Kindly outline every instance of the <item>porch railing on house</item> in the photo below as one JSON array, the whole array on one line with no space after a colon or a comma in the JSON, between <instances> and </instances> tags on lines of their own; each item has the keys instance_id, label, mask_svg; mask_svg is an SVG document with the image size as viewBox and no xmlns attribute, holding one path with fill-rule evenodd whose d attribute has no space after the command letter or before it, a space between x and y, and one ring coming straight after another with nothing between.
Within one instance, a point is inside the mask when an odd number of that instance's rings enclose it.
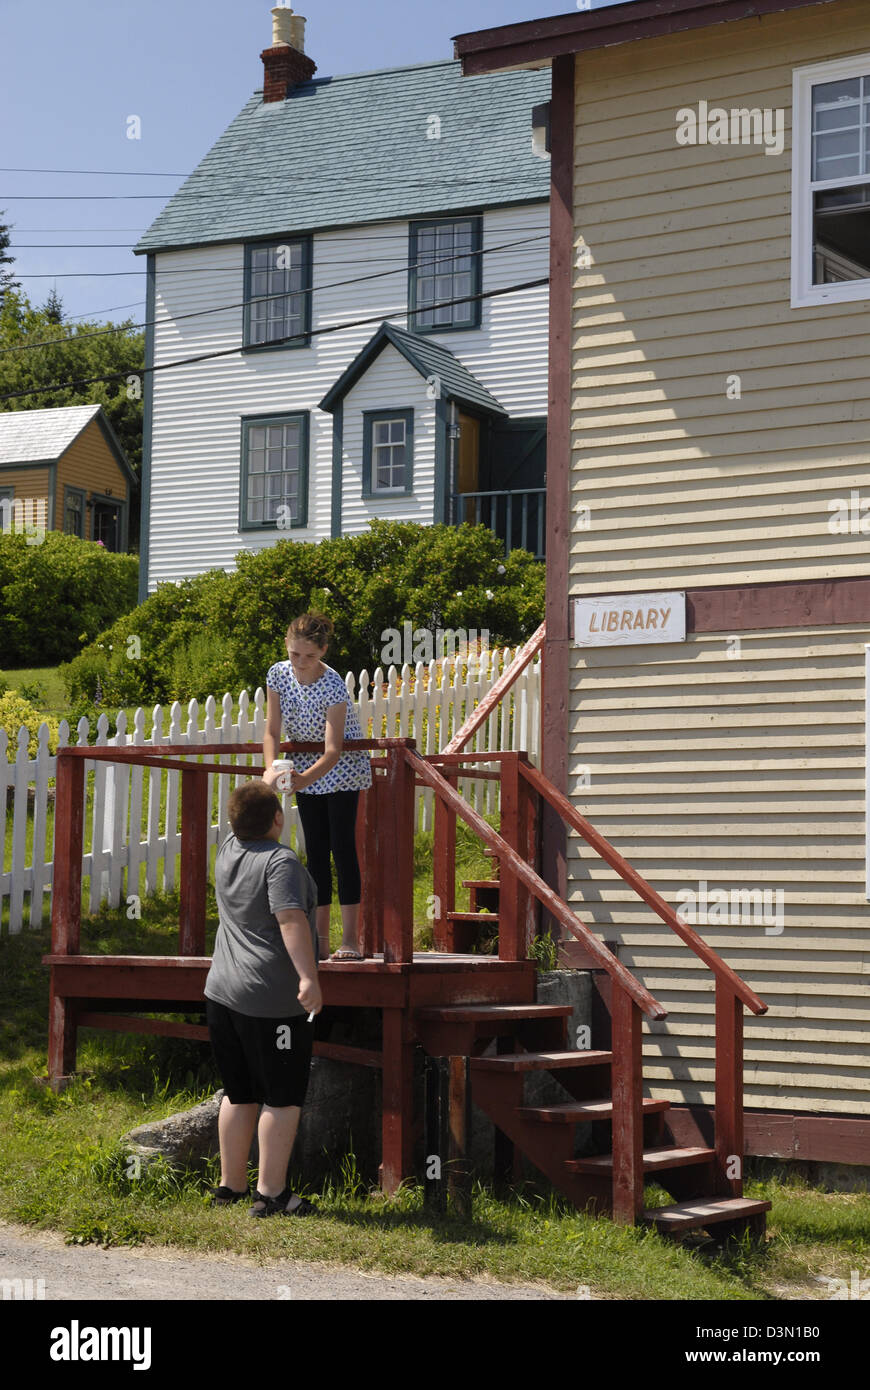
<instances>
[{"instance_id":1,"label":"porch railing on house","mask_svg":"<svg viewBox=\"0 0 870 1390\"><path fill-rule=\"evenodd\" d=\"M545 550L545 523L546 487L509 491L484 491L456 493L454 499L454 514L458 523L485 524L504 543L507 552L519 548L531 551L539 559L543 559Z\"/></svg>"},{"instance_id":2,"label":"porch railing on house","mask_svg":"<svg viewBox=\"0 0 870 1390\"><path fill-rule=\"evenodd\" d=\"M93 759L87 766L82 872L92 913L105 902L116 908L132 893L174 890L178 883L180 775L176 770L112 765ZM412 738L423 754L443 750L518 655L508 648L482 651L476 662L453 658L346 677L347 690L356 704L365 736ZM5 847L0 863L0 913L11 933L46 923L53 876L55 755L49 749L47 724L40 727L35 758L30 755L31 734L23 727L11 747L6 732L0 728L0 806L5 807ZM258 688L252 700L246 691L237 699L230 695L150 710L147 734L145 709L136 709L131 726L122 710L112 730L107 714L100 715L93 747L262 743L265 722L266 693ZM540 744L540 663L525 664L508 697L492 707L477 728L470 750L538 748ZM226 810L231 778L209 777L209 846L219 844L229 828ZM418 831L434 827L434 793L422 785L415 792L414 824ZM471 792L474 809L485 815L498 811L498 781L479 781ZM59 747L89 745L91 729L84 718L72 732L66 720L60 723ZM295 804L287 798L285 834L289 844L303 845ZM243 775L252 764L251 756L230 754L221 757L223 765L237 765Z\"/></svg>"}]
</instances>

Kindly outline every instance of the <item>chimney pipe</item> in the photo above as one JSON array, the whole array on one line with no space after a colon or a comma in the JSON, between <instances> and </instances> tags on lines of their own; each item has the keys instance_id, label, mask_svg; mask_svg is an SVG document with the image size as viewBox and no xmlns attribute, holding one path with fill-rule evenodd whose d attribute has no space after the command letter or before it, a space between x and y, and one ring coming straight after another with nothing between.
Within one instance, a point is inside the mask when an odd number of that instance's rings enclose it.
<instances>
[{"instance_id":1,"label":"chimney pipe","mask_svg":"<svg viewBox=\"0 0 870 1390\"><path fill-rule=\"evenodd\" d=\"M272 46L262 52L261 56L264 66L264 103L283 101L293 87L310 80L316 70L316 64L304 53L304 40L305 18L295 13L290 7L277 6L272 9L273 26Z\"/></svg>"}]
</instances>

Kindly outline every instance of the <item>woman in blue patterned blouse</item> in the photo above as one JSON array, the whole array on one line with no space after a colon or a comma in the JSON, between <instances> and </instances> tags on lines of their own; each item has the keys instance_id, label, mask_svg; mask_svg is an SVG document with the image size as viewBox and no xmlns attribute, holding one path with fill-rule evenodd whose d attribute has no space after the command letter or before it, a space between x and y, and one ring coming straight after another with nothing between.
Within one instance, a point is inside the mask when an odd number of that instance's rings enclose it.
<instances>
[{"instance_id":1,"label":"woman in blue patterned blouse","mask_svg":"<svg viewBox=\"0 0 870 1390\"><path fill-rule=\"evenodd\" d=\"M361 883L355 836L359 792L372 785L368 753L342 751L342 744L363 737L358 717L341 676L323 661L334 628L329 618L309 612L292 621L285 639L289 660L274 664L267 673L267 719L263 745L266 783L272 784L278 775L271 766L279 755L282 722L288 740L325 742L324 753L293 753L294 769L291 780L304 833L307 865L317 887L317 930L324 956L329 951L329 926L332 891L330 856L334 857L342 919L342 944L331 960L359 960L358 923Z\"/></svg>"}]
</instances>

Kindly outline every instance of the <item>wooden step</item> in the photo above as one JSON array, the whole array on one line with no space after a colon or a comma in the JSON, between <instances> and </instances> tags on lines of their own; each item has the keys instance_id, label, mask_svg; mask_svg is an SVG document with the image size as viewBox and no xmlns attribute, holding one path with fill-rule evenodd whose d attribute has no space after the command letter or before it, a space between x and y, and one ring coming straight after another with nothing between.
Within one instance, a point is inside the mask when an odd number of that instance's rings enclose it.
<instances>
[{"instance_id":1,"label":"wooden step","mask_svg":"<svg viewBox=\"0 0 870 1390\"><path fill-rule=\"evenodd\" d=\"M643 1150L643 1168L645 1172L662 1170L705 1163L714 1157L715 1150L701 1147L663 1147ZM609 1173L614 1165L612 1152L568 1161L567 1166L573 1172Z\"/></svg>"},{"instance_id":2,"label":"wooden step","mask_svg":"<svg viewBox=\"0 0 870 1390\"><path fill-rule=\"evenodd\" d=\"M470 1063L473 1070L504 1072L520 1072L550 1070L611 1063L613 1054L608 1051L575 1051L523 1052L487 1057L473 1058Z\"/></svg>"},{"instance_id":3,"label":"wooden step","mask_svg":"<svg viewBox=\"0 0 870 1390\"><path fill-rule=\"evenodd\" d=\"M453 1023L471 1023L493 1021L516 1021L569 1017L573 1012L573 1005L548 1005L528 1003L526 1004L494 1005L487 1004L429 1007L418 1010L417 1017L427 1021Z\"/></svg>"},{"instance_id":4,"label":"wooden step","mask_svg":"<svg viewBox=\"0 0 870 1390\"><path fill-rule=\"evenodd\" d=\"M569 1124L587 1121L612 1120L613 1102L609 1098L591 1101L574 1102L540 1107L518 1107L518 1115L523 1119L546 1123ZM644 1098L642 1102L644 1114L665 1112L671 1106L669 1101Z\"/></svg>"},{"instance_id":5,"label":"wooden step","mask_svg":"<svg viewBox=\"0 0 870 1390\"><path fill-rule=\"evenodd\" d=\"M713 1198L707 1199L696 1199L666 1207L645 1209L643 1213L644 1220L652 1222L661 1233L681 1232L706 1227L721 1222L738 1220L763 1214L771 1209L771 1201L740 1198Z\"/></svg>"},{"instance_id":6,"label":"wooden step","mask_svg":"<svg viewBox=\"0 0 870 1390\"><path fill-rule=\"evenodd\" d=\"M449 911L446 915L447 920L479 924L491 923L496 925L500 922L498 914L490 912L477 912Z\"/></svg>"}]
</instances>

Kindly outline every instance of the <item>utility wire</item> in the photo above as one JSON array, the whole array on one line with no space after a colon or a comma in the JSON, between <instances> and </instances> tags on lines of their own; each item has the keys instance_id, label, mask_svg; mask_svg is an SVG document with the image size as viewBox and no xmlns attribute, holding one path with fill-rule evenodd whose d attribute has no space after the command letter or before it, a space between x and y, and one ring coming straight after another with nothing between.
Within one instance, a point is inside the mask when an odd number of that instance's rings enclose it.
<instances>
[{"instance_id":1,"label":"utility wire","mask_svg":"<svg viewBox=\"0 0 870 1390\"><path fill-rule=\"evenodd\" d=\"M4 194L4 203L16 201L83 201L172 200L183 190L151 194L105 195L32 195ZM478 176L466 179L445 175L441 177L403 182L402 189L420 189L490 185L530 183L526 180L518 180L515 175L495 176ZM239 196L250 198L272 196L272 188L261 184L254 187L242 184L226 187L215 193L201 193L191 190L184 193L184 201L198 203ZM330 185L320 181L295 180L287 190L288 194L311 191L320 193L333 192L346 193L347 182ZM396 184L368 182L358 178L357 185L370 192L396 192Z\"/></svg>"},{"instance_id":2,"label":"utility wire","mask_svg":"<svg viewBox=\"0 0 870 1390\"><path fill-rule=\"evenodd\" d=\"M248 300L234 304L217 306L174 316L169 316L124 327L120 326L75 336L71 341L78 342L91 338L155 326L170 322L178 322L190 318L218 312L226 312L241 308L254 301ZM299 295L320 293L333 288L341 288L400 273L405 274L422 266L428 267L457 259L454 252L434 260L401 265L390 270L375 272L367 276L356 276L351 279L311 287L290 293ZM0 349L0 356L10 352L18 352L46 346L56 346L67 340L60 338L55 338ZM468 254L479 256L526 245L541 240L542 235L479 250ZM287 298L288 292L284 291L276 294L256 297L256 303ZM466 302L474 296L469 296L456 302ZM221 268L236 271L238 267Z\"/></svg>"},{"instance_id":3,"label":"utility wire","mask_svg":"<svg viewBox=\"0 0 870 1390\"><path fill-rule=\"evenodd\" d=\"M239 354L242 346L236 347L145 367L132 373L128 370L119 372L102 374L89 378L56 383L0 396L0 402L36 395L83 387L102 382L125 380L132 375L139 376ZM405 306L368 317L291 335L271 341L269 347L280 347L300 339L307 339L383 321L392 317L407 317L409 310ZM549 283L549 276L509 286L427 305L427 311L449 306L483 300L542 286Z\"/></svg>"}]
</instances>

